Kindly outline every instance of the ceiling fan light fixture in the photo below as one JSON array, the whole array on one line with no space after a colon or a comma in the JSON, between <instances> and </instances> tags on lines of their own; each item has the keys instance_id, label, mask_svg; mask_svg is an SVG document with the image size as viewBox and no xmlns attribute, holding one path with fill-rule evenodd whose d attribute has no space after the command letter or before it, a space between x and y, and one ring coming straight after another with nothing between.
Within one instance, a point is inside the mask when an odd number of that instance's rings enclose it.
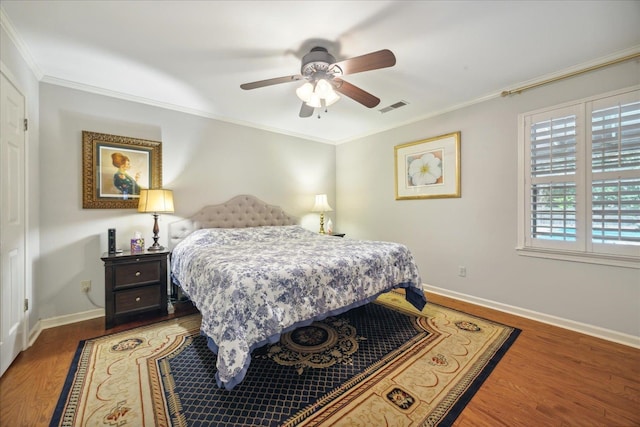
<instances>
[{"instance_id":1,"label":"ceiling fan light fixture","mask_svg":"<svg viewBox=\"0 0 640 427\"><path fill-rule=\"evenodd\" d=\"M314 87L313 86L310 82L306 82L296 90L296 94L300 100L304 102L308 102L310 98L314 91Z\"/></svg>"},{"instance_id":2,"label":"ceiling fan light fixture","mask_svg":"<svg viewBox=\"0 0 640 427\"><path fill-rule=\"evenodd\" d=\"M319 108L329 106L340 100L340 96L336 94L331 84L325 79L321 79L316 80L315 85L310 82L306 82L300 87L296 91L297 96L310 107Z\"/></svg>"},{"instance_id":3,"label":"ceiling fan light fixture","mask_svg":"<svg viewBox=\"0 0 640 427\"><path fill-rule=\"evenodd\" d=\"M308 106L315 108L320 108L322 105L320 96L315 92L313 92L307 101L305 101Z\"/></svg>"},{"instance_id":4,"label":"ceiling fan light fixture","mask_svg":"<svg viewBox=\"0 0 640 427\"><path fill-rule=\"evenodd\" d=\"M325 98L325 104L326 106L330 106L332 105L340 99L340 96L338 95L331 89L330 94L329 92Z\"/></svg>"},{"instance_id":5,"label":"ceiling fan light fixture","mask_svg":"<svg viewBox=\"0 0 640 427\"><path fill-rule=\"evenodd\" d=\"M326 99L329 95L329 94L333 93L333 89L330 83L326 82L328 81L324 79L319 79L316 84L315 93L317 93L320 98L324 98Z\"/></svg>"},{"instance_id":6,"label":"ceiling fan light fixture","mask_svg":"<svg viewBox=\"0 0 640 427\"><path fill-rule=\"evenodd\" d=\"M312 48L310 52L303 56L299 74L274 78L241 84L239 88L247 90L296 81L304 81L303 85L296 90L296 94L303 103L300 108L299 117L304 118L312 116L315 108L322 108L327 112L326 108L338 101L341 97L336 92L336 87L341 95L345 96L359 103L368 108L372 108L380 104L380 99L358 87L347 82L342 79L343 75L353 74L390 67L396 64L396 57L388 48L336 62L335 58L323 47L317 46Z\"/></svg>"}]
</instances>

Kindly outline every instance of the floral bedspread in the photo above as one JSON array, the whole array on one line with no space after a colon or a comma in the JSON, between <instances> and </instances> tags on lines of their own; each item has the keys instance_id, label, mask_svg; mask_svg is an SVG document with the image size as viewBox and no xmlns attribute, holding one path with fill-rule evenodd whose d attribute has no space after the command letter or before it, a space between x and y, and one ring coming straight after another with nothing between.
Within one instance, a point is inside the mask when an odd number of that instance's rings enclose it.
<instances>
[{"instance_id":1,"label":"floral bedspread","mask_svg":"<svg viewBox=\"0 0 640 427\"><path fill-rule=\"evenodd\" d=\"M252 350L279 340L280 334L370 302L383 292L399 287L406 288L407 300L421 310L426 302L418 270L412 255L406 246L396 243L347 239L317 234L298 226L268 226L238 229L204 229L193 232L173 249L171 261L172 280L186 293L202 314L201 332L208 337L209 346L217 355L217 381L219 386L230 390L243 380L250 363Z\"/></svg>"}]
</instances>

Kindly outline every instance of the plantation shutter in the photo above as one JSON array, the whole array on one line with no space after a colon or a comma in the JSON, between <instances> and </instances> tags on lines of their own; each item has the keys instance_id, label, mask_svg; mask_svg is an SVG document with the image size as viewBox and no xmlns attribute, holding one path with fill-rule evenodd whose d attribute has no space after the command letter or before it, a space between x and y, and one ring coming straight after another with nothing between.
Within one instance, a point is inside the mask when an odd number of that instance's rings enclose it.
<instances>
[{"instance_id":1,"label":"plantation shutter","mask_svg":"<svg viewBox=\"0 0 640 427\"><path fill-rule=\"evenodd\" d=\"M529 156L530 176L530 204L529 208L530 234L531 239L545 239L557 241L576 242L576 231L577 156L577 114L571 111L560 111L547 112L545 116L533 117L530 126Z\"/></svg>"},{"instance_id":2,"label":"plantation shutter","mask_svg":"<svg viewBox=\"0 0 640 427\"><path fill-rule=\"evenodd\" d=\"M628 267L640 268L640 86L519 115L519 123L522 127L518 137L518 169L520 173L518 184L518 252L523 255Z\"/></svg>"},{"instance_id":3,"label":"plantation shutter","mask_svg":"<svg viewBox=\"0 0 640 427\"><path fill-rule=\"evenodd\" d=\"M640 102L629 99L604 99L594 103L591 115L591 160L592 176L591 193L592 212L591 216L592 228L592 239L593 243L640 245Z\"/></svg>"}]
</instances>

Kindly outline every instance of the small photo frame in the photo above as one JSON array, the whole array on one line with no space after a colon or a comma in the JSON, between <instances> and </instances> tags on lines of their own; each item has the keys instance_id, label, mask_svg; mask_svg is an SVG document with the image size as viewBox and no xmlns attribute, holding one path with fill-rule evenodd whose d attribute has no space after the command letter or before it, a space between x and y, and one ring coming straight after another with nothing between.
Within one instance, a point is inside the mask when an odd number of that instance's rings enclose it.
<instances>
[{"instance_id":1,"label":"small photo frame","mask_svg":"<svg viewBox=\"0 0 640 427\"><path fill-rule=\"evenodd\" d=\"M395 163L395 200L425 199L432 198L461 198L460 169L460 148L461 132L456 132L427 139L399 145L394 147Z\"/></svg>"},{"instance_id":2,"label":"small photo frame","mask_svg":"<svg viewBox=\"0 0 640 427\"><path fill-rule=\"evenodd\" d=\"M162 188L162 163L161 142L126 137L92 132L82 131L83 171L83 209L110 209L137 208L141 189Z\"/></svg>"}]
</instances>

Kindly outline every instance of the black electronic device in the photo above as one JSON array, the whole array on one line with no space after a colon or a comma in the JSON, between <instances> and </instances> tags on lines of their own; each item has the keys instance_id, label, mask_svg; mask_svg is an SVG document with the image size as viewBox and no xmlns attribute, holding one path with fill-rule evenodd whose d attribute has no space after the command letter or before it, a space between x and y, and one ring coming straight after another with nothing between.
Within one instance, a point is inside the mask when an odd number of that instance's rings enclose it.
<instances>
[{"instance_id":1,"label":"black electronic device","mask_svg":"<svg viewBox=\"0 0 640 427\"><path fill-rule=\"evenodd\" d=\"M112 228L111 228L109 229L108 230L108 253L111 254L116 254L116 230Z\"/></svg>"}]
</instances>

